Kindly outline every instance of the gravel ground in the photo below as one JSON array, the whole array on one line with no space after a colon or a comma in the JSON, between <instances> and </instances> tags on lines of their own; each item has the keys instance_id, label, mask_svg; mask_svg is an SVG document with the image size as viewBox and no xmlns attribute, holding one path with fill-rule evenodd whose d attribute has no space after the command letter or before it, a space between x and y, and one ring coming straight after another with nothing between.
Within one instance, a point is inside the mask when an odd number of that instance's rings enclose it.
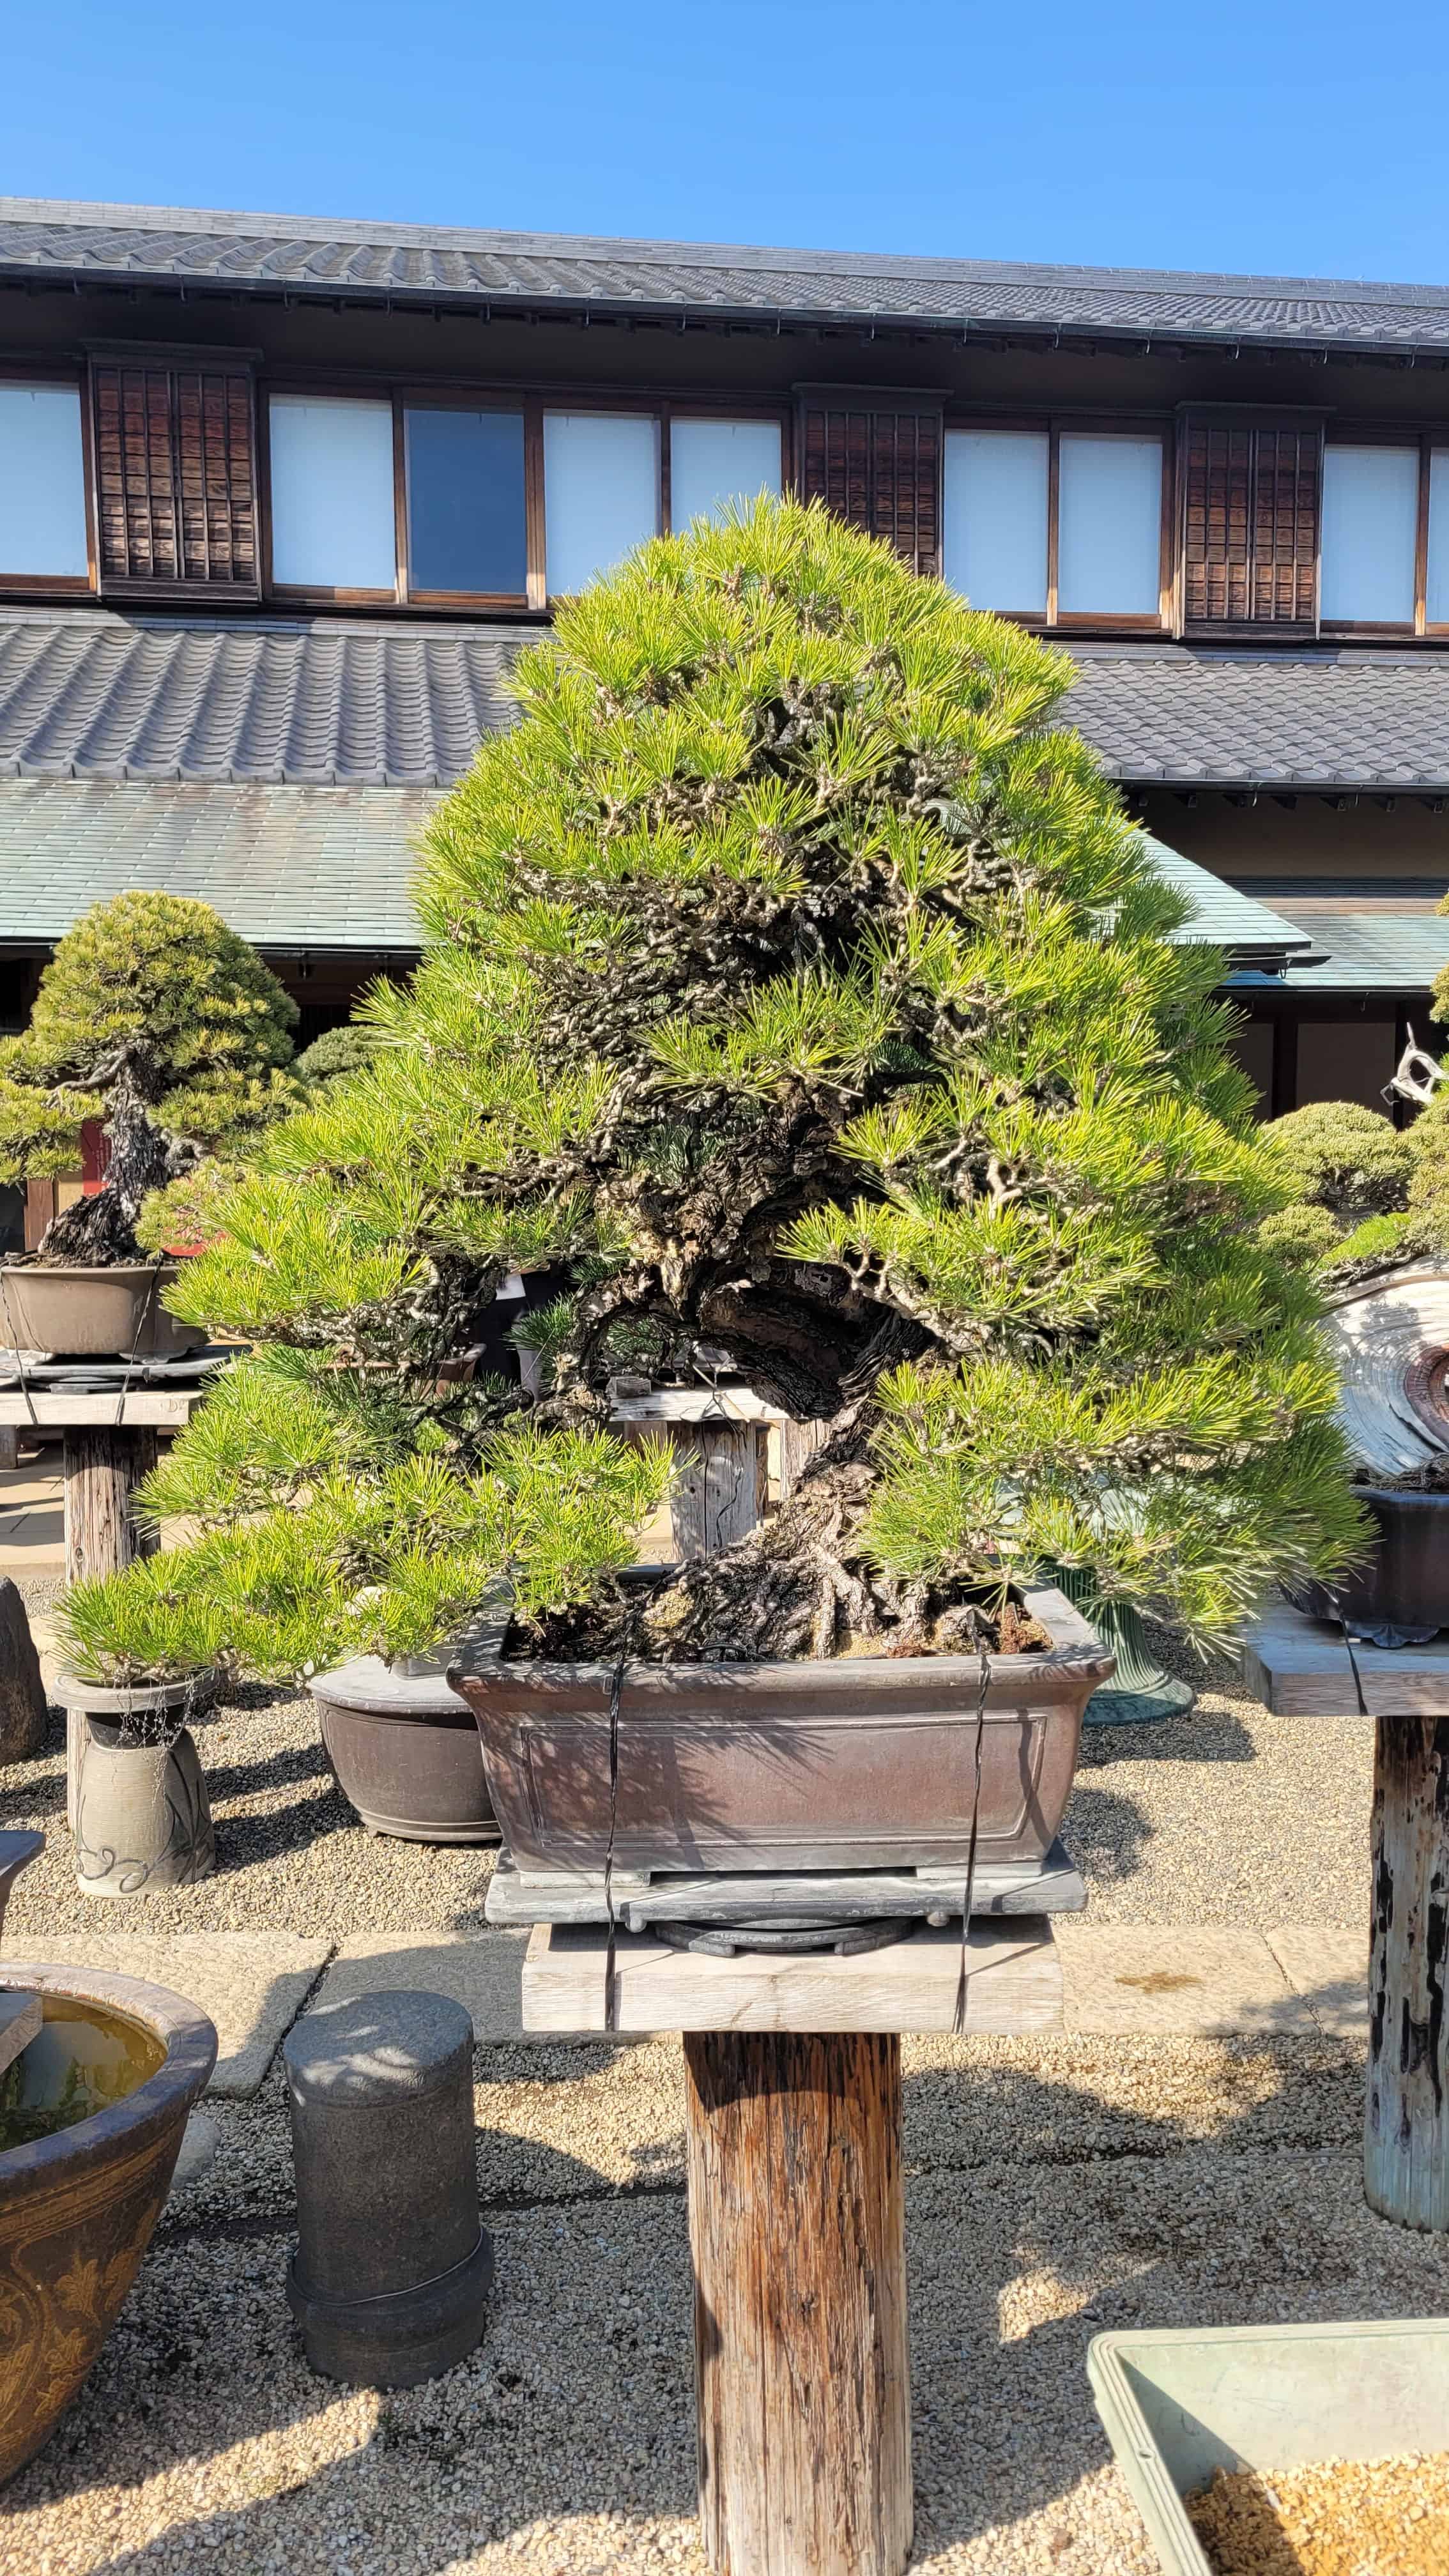
<instances>
[{"instance_id":1,"label":"gravel ground","mask_svg":"<svg viewBox=\"0 0 1449 2576\"><path fill-rule=\"evenodd\" d=\"M479 2052L479 2184L497 2244L498 2280L483 2346L443 2383L384 2398L314 2380L300 2361L282 2291L292 2207L285 2099L275 2070L255 2103L213 2106L222 2141L213 2170L172 2206L114 2336L51 2446L6 2492L0 2576L176 2576L200 2562L226 2576L315 2568L323 2576L646 2576L703 2569L693 2518L693 2422L679 2048L668 2040L629 2048L520 2046ZM1363 2055L1347 2041L905 2041L918 2576L1154 2576L1156 2560L1094 2416L1083 2366L1087 2341L1104 2326L1436 2313L1449 2309L1449 2240L1390 2230L1364 2209L1359 2164ZM1147 1728L1089 1731L1066 1835L1086 1870L1099 1921L1357 1925L1365 1911L1370 1745L1365 1722L1271 1718L1214 1672L1189 1717ZM220 1831L222 1866L205 1886L146 1904L147 1931L266 1928L311 1934L480 1927L489 1853L429 1849L366 1837L333 1785L308 1699L250 1689L198 1730ZM77 1894L62 1833L18 1885L9 1922L17 1933L116 1925L116 1907ZM0 1774L0 1825L63 1821L63 1737L58 1725L42 1757Z\"/></svg>"},{"instance_id":2,"label":"gravel ground","mask_svg":"<svg viewBox=\"0 0 1449 2576\"><path fill-rule=\"evenodd\" d=\"M480 2351L442 2383L386 2398L331 2388L299 2363L281 2290L290 2214L282 2092L275 2076L254 2105L217 2107L222 2150L209 2178L172 2210L114 2337L53 2444L9 2489L0 2565L40 2576L212 2569L225 2576L304 2568L327 2575L644 2576L703 2569L693 2524L693 2441L678 2049L662 2041L628 2050L527 2048L482 2052L477 2095L480 2181L499 2256L494 2306ZM1104 2326L1441 2312L1449 2301L1449 2243L1388 2228L1365 2211L1357 2172L1362 2060L1347 2043L967 2042L907 2040L908 2234L914 2361L918 2576L1154 2576L1155 2559L1093 2414L1083 2365L1088 2339Z\"/></svg>"}]
</instances>

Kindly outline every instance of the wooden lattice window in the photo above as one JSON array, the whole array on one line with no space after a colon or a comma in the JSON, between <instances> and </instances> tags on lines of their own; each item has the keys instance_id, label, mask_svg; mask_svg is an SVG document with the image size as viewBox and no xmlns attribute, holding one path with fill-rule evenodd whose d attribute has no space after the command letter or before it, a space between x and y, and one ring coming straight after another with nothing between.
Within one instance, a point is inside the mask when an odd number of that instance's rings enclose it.
<instances>
[{"instance_id":1,"label":"wooden lattice window","mask_svg":"<svg viewBox=\"0 0 1449 2576\"><path fill-rule=\"evenodd\" d=\"M92 360L92 383L98 548L102 589L134 595L196 591L259 596L253 386L246 367L107 358Z\"/></svg>"},{"instance_id":2,"label":"wooden lattice window","mask_svg":"<svg viewBox=\"0 0 1449 2576\"><path fill-rule=\"evenodd\" d=\"M805 498L818 498L849 524L890 542L916 573L936 576L940 570L940 497L942 426L940 411L880 398L807 392L801 399L799 448L801 489Z\"/></svg>"},{"instance_id":3,"label":"wooden lattice window","mask_svg":"<svg viewBox=\"0 0 1449 2576\"><path fill-rule=\"evenodd\" d=\"M1183 434L1183 622L1186 628L1270 625L1312 632L1317 622L1317 566L1322 440L1319 424L1261 422L1188 415Z\"/></svg>"}]
</instances>

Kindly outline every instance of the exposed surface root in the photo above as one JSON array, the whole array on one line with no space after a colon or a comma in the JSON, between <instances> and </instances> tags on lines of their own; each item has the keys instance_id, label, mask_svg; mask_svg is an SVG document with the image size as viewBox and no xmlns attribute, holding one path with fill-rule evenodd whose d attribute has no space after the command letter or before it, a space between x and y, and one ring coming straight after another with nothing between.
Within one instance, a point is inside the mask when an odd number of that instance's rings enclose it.
<instances>
[{"instance_id":1,"label":"exposed surface root","mask_svg":"<svg viewBox=\"0 0 1449 2576\"><path fill-rule=\"evenodd\" d=\"M898 1656L1023 1651L1046 1644L1045 1634L1010 1601L1001 1611L943 1587L904 1584L863 1561L859 1542L876 1474L862 1455L861 1424L850 1419L806 1467L788 1503L732 1547L675 1569L655 1588L618 1581L593 1604L513 1627L506 1652L557 1660L608 1661L627 1651L633 1658L671 1662L730 1662L871 1655Z\"/></svg>"}]
</instances>

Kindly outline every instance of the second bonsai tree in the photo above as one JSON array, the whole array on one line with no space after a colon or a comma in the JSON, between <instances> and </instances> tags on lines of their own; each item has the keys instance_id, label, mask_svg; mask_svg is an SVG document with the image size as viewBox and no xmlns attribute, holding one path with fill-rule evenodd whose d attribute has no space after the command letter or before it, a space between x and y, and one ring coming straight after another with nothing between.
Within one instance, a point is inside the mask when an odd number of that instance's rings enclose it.
<instances>
[{"instance_id":1,"label":"second bonsai tree","mask_svg":"<svg viewBox=\"0 0 1449 2576\"><path fill-rule=\"evenodd\" d=\"M148 891L132 891L92 907L63 939L42 975L30 1024L22 1034L0 1041L0 1180L24 1181L74 1173L81 1165L83 1129L93 1123L103 1134L109 1155L100 1189L76 1199L51 1221L38 1248L42 1262L99 1265L135 1262L143 1254L134 1229L145 1196L195 1166L208 1151L237 1142L300 1095L286 1082L298 1009L256 953L204 902Z\"/></svg>"},{"instance_id":2,"label":"second bonsai tree","mask_svg":"<svg viewBox=\"0 0 1449 2576\"><path fill-rule=\"evenodd\" d=\"M651 544L569 607L516 668L521 721L492 742L432 825L419 896L429 947L413 985L374 997L371 1060L259 1140L253 1172L224 1200L221 1235L171 1291L176 1311L255 1344L151 1481L152 1508L196 1516L202 1536L120 1580L157 1589L259 1672L294 1672L357 1653L415 1653L456 1631L502 1576L512 1585L521 1648L695 1660L947 1652L1019 1638L1011 1596L1060 1566L1204 1639L1223 1637L1275 1583L1336 1571L1359 1540L1309 1281L1258 1232L1289 1191L1255 1140L1211 953L1173 939L1183 915L1085 744L1055 721L1072 665L814 509L787 503ZM746 1539L636 1602L618 1581L664 1469L603 1428L611 1355L643 1326L718 1346L755 1389L829 1432L787 1505ZM582 1284L540 1395L457 1375L507 1271L565 1262Z\"/></svg>"}]
</instances>

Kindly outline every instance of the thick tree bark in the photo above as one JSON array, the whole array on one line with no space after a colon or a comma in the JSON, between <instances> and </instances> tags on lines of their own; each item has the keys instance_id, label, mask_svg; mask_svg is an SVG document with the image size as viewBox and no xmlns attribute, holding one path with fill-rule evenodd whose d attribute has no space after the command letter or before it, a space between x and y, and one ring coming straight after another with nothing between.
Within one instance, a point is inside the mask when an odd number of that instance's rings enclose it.
<instances>
[{"instance_id":1,"label":"thick tree bark","mask_svg":"<svg viewBox=\"0 0 1449 2576\"><path fill-rule=\"evenodd\" d=\"M1386 2218L1423 2230L1449 2229L1449 2028L1445 2012L1449 1941L1449 1716L1399 1715L1378 1717L1373 1822L1373 1913L1369 1986L1370 2051L1365 2130L1365 2189L1370 2205Z\"/></svg>"},{"instance_id":2,"label":"thick tree bark","mask_svg":"<svg viewBox=\"0 0 1449 2576\"><path fill-rule=\"evenodd\" d=\"M912 2514L901 2141L900 2043L894 2035L748 2035L713 2033L685 2036L689 2217L695 2284L700 2517L710 2564L724 2576L900 2576L910 2554Z\"/></svg>"},{"instance_id":3,"label":"thick tree bark","mask_svg":"<svg viewBox=\"0 0 1449 2576\"><path fill-rule=\"evenodd\" d=\"M68 1429L64 1445L64 1503L66 1575L69 1584L110 1574L156 1549L155 1535L136 1522L133 1500L135 1489L157 1464L157 1435L154 1430L99 1427Z\"/></svg>"}]
</instances>

